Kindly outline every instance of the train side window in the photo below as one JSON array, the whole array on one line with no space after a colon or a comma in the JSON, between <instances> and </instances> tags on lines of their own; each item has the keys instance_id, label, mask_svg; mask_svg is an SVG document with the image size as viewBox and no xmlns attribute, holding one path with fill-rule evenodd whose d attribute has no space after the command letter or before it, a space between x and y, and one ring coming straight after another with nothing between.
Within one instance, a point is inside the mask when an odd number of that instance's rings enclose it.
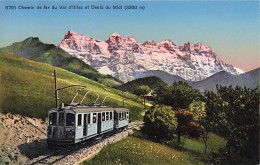
<instances>
[{"instance_id":1,"label":"train side window","mask_svg":"<svg viewBox=\"0 0 260 165\"><path fill-rule=\"evenodd\" d=\"M90 121L91 118L89 113L88 115L88 119L87 120L88 124L92 123Z\"/></svg>"},{"instance_id":2,"label":"train side window","mask_svg":"<svg viewBox=\"0 0 260 165\"><path fill-rule=\"evenodd\" d=\"M105 121L105 112L102 112L102 121Z\"/></svg>"},{"instance_id":3,"label":"train side window","mask_svg":"<svg viewBox=\"0 0 260 165\"><path fill-rule=\"evenodd\" d=\"M81 126L82 124L82 114L78 114L78 126Z\"/></svg>"},{"instance_id":4,"label":"train side window","mask_svg":"<svg viewBox=\"0 0 260 165\"><path fill-rule=\"evenodd\" d=\"M109 120L109 112L106 112L106 120Z\"/></svg>"},{"instance_id":5,"label":"train side window","mask_svg":"<svg viewBox=\"0 0 260 165\"><path fill-rule=\"evenodd\" d=\"M96 123L96 113L93 113L93 123Z\"/></svg>"},{"instance_id":6,"label":"train side window","mask_svg":"<svg viewBox=\"0 0 260 165\"><path fill-rule=\"evenodd\" d=\"M112 111L110 113L110 120L113 120Z\"/></svg>"},{"instance_id":7,"label":"train side window","mask_svg":"<svg viewBox=\"0 0 260 165\"><path fill-rule=\"evenodd\" d=\"M59 114L58 124L59 126L63 126L64 124L64 114L65 113L61 112Z\"/></svg>"},{"instance_id":8,"label":"train side window","mask_svg":"<svg viewBox=\"0 0 260 165\"><path fill-rule=\"evenodd\" d=\"M49 114L49 125L57 125L57 113L55 112L53 112Z\"/></svg>"},{"instance_id":9,"label":"train side window","mask_svg":"<svg viewBox=\"0 0 260 165\"><path fill-rule=\"evenodd\" d=\"M66 126L74 126L75 124L75 115L71 113L66 113Z\"/></svg>"}]
</instances>

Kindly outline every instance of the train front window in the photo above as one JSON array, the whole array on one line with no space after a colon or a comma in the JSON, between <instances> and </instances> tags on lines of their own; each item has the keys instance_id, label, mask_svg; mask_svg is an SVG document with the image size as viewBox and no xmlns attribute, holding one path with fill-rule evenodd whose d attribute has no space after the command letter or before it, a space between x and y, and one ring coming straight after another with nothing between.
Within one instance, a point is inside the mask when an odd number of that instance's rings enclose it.
<instances>
[{"instance_id":1,"label":"train front window","mask_svg":"<svg viewBox=\"0 0 260 165\"><path fill-rule=\"evenodd\" d=\"M53 112L49 114L49 125L57 125L57 113L55 112Z\"/></svg>"},{"instance_id":2,"label":"train front window","mask_svg":"<svg viewBox=\"0 0 260 165\"><path fill-rule=\"evenodd\" d=\"M119 113L119 120L122 120L122 113Z\"/></svg>"},{"instance_id":3,"label":"train front window","mask_svg":"<svg viewBox=\"0 0 260 165\"><path fill-rule=\"evenodd\" d=\"M75 115L71 113L67 113L66 116L66 126L75 126Z\"/></svg>"},{"instance_id":4,"label":"train front window","mask_svg":"<svg viewBox=\"0 0 260 165\"><path fill-rule=\"evenodd\" d=\"M113 120L112 116L112 112L110 112L110 120Z\"/></svg>"},{"instance_id":5,"label":"train front window","mask_svg":"<svg viewBox=\"0 0 260 165\"><path fill-rule=\"evenodd\" d=\"M58 125L61 126L65 125L64 124L64 112L60 112L59 115Z\"/></svg>"}]
</instances>

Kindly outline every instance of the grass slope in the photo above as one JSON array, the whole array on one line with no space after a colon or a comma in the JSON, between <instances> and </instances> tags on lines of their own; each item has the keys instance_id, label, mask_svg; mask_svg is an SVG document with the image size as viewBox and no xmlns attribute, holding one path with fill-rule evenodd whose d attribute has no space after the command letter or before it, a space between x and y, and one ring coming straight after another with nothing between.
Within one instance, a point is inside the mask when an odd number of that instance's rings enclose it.
<instances>
[{"instance_id":1,"label":"grass slope","mask_svg":"<svg viewBox=\"0 0 260 165\"><path fill-rule=\"evenodd\" d=\"M45 118L49 109L55 107L54 94L54 89L53 70L56 69L58 74L58 83L59 87L64 87L69 85L78 84L87 86L87 90L91 90L84 101L84 104L89 105L94 102L98 94L100 95L100 99L96 102L100 104L106 95L110 96L105 101L106 105L114 107L122 107L121 91L109 87L65 70L41 63L29 60L24 58L11 55L4 53L0 53L0 81L1 79L0 90L1 95L0 104L0 112L7 113L12 113L25 115L30 117ZM125 94L125 106L131 110L131 120L141 120L141 114L143 111L142 101L136 96L128 94ZM70 103L78 88L74 88L66 89L59 92L59 102ZM81 91L75 101L79 103L86 91Z\"/></svg>"},{"instance_id":2,"label":"grass slope","mask_svg":"<svg viewBox=\"0 0 260 165\"><path fill-rule=\"evenodd\" d=\"M187 165L192 164L192 165L196 164L201 165L206 164L210 164L209 160L211 159L211 152L216 152L227 144L225 139L214 134L210 132L208 143L208 149L206 155L204 155L204 144L202 139L197 140L187 139L182 139L182 143L177 145L176 140L167 142L165 146L161 144L152 142L141 138L132 137L128 137L116 143L109 145L105 147L93 158L80 164L96 165L107 164L120 164L124 165L131 164L149 164L153 165L162 164L180 165L184 164Z\"/></svg>"},{"instance_id":3,"label":"grass slope","mask_svg":"<svg viewBox=\"0 0 260 165\"><path fill-rule=\"evenodd\" d=\"M187 159L187 155L163 145L149 141L133 137L128 137L116 143L108 145L109 146L104 147L100 153L92 159L88 161L83 162L82 164L95 165L100 165L107 164L105 165L116 164L138 164L143 165L147 164L148 165L152 164L156 165L160 164L170 164L187 165L191 164Z\"/></svg>"},{"instance_id":4,"label":"grass slope","mask_svg":"<svg viewBox=\"0 0 260 165\"><path fill-rule=\"evenodd\" d=\"M146 85L150 87L151 89L155 89L160 86L166 86L167 84L159 78L155 76L151 76L151 77L140 78L126 83L118 87L118 89L130 92L131 94L135 88L142 85Z\"/></svg>"},{"instance_id":5,"label":"grass slope","mask_svg":"<svg viewBox=\"0 0 260 165\"><path fill-rule=\"evenodd\" d=\"M62 68L74 73L78 74L91 79L95 81L99 82L105 85L112 86L116 86L121 84L121 82L110 76L103 75L99 73L93 68L87 64L80 60L70 55L63 50L59 48L52 44L47 44L43 43L38 39L40 38L34 38L30 37L23 41L19 42L17 42L9 46L2 48L0 48L0 52L11 54L22 57L39 62L50 64L50 65Z\"/></svg>"}]
</instances>

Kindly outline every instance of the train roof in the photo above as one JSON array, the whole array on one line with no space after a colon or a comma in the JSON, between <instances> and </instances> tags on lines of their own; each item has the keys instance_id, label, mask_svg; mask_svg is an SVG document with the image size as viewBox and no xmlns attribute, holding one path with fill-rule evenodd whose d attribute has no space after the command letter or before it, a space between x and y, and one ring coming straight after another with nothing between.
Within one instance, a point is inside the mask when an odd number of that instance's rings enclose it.
<instances>
[{"instance_id":1,"label":"train roof","mask_svg":"<svg viewBox=\"0 0 260 165\"><path fill-rule=\"evenodd\" d=\"M113 110L117 112L129 112L129 109L125 108L119 108L103 107L73 107L73 110L77 113L92 112L98 112L107 111L111 111Z\"/></svg>"},{"instance_id":2,"label":"train roof","mask_svg":"<svg viewBox=\"0 0 260 165\"><path fill-rule=\"evenodd\" d=\"M65 110L72 110L76 112L77 113L95 112L111 111L113 110L119 113L120 112L129 112L129 109L125 108L116 108L106 107L98 106L94 107L80 106L65 106L67 107L59 108L54 108L50 110L57 111L64 109Z\"/></svg>"},{"instance_id":3,"label":"train roof","mask_svg":"<svg viewBox=\"0 0 260 165\"><path fill-rule=\"evenodd\" d=\"M117 112L129 112L129 109L125 108L115 108L113 109Z\"/></svg>"}]
</instances>

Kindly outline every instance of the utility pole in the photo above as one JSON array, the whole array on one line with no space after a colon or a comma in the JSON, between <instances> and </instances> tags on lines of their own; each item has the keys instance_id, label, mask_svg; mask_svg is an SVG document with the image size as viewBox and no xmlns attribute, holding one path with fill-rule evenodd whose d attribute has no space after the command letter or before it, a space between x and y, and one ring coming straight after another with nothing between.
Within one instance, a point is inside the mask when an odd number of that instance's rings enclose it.
<instances>
[{"instance_id":1,"label":"utility pole","mask_svg":"<svg viewBox=\"0 0 260 165\"><path fill-rule=\"evenodd\" d=\"M58 92L57 79L57 73L55 69L54 71L54 77L55 91L55 100L56 108L58 108Z\"/></svg>"},{"instance_id":2,"label":"utility pole","mask_svg":"<svg viewBox=\"0 0 260 165\"><path fill-rule=\"evenodd\" d=\"M70 85L65 87L59 88L58 89L57 76L57 72L58 71L54 70L54 78L55 92L55 101L56 107L57 109L59 107L58 102L58 91L61 90L72 87L79 86L85 88L86 88L86 86L80 85Z\"/></svg>"},{"instance_id":3,"label":"utility pole","mask_svg":"<svg viewBox=\"0 0 260 165\"><path fill-rule=\"evenodd\" d=\"M123 109L124 107L124 93L122 89L122 97Z\"/></svg>"}]
</instances>

